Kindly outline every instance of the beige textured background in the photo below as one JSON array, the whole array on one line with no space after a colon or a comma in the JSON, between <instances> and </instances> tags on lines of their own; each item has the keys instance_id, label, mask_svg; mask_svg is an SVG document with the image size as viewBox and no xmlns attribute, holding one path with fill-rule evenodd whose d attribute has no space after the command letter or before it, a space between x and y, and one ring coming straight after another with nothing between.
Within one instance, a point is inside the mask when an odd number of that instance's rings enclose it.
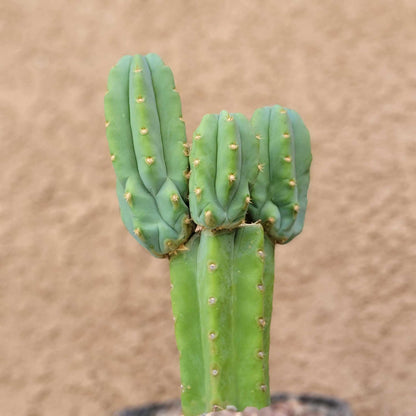
<instances>
[{"instance_id":1,"label":"beige textured background","mask_svg":"<svg viewBox=\"0 0 416 416\"><path fill-rule=\"evenodd\" d=\"M123 406L177 397L180 385L170 308L167 261L154 259L138 246L121 224L115 193L115 182L104 132L103 99L108 71L122 54L158 52L175 73L189 136L204 113L225 109L250 115L257 107L278 103L298 110L311 131L314 156L309 208L304 233L289 245L277 248L277 278L272 328L271 383L273 391L308 391L337 395L350 401L358 416L414 416L416 412L416 209L416 4L414 0L227 1L95 0L73 1L42 0L0 1L0 90L1 174L0 237L0 415L47 416L106 415Z\"/></svg>"}]
</instances>

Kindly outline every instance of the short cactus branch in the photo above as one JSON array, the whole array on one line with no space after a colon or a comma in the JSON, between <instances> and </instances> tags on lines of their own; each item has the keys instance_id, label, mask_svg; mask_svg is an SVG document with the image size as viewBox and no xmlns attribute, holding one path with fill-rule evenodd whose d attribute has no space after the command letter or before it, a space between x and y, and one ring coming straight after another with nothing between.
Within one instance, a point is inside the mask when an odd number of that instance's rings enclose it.
<instances>
[{"instance_id":1,"label":"short cactus branch","mask_svg":"<svg viewBox=\"0 0 416 416\"><path fill-rule=\"evenodd\" d=\"M187 144L180 100L171 71L156 54L124 56L110 72L105 100L106 129L111 159L116 175L116 188L123 222L135 239L156 257L169 257L172 288L171 294L182 383L182 409L185 416L192 416L229 407L241 410L248 406L260 408L267 406L270 400L269 367L270 324L272 311L274 272L274 244L288 242L301 232L305 217L311 158L309 134L298 113L277 105L256 110L250 122L242 114L225 112L205 115L193 136L192 148Z\"/></svg>"},{"instance_id":2,"label":"short cactus branch","mask_svg":"<svg viewBox=\"0 0 416 416\"><path fill-rule=\"evenodd\" d=\"M242 114L233 114L223 111L219 115L211 114L205 115L194 134L192 149L190 153L191 172L189 201L192 218L199 225L210 229L221 228L231 228L243 222L247 212L249 196L249 185L253 184L258 173L257 169L259 149L259 145L255 137L254 132L248 120Z\"/></svg>"}]
</instances>

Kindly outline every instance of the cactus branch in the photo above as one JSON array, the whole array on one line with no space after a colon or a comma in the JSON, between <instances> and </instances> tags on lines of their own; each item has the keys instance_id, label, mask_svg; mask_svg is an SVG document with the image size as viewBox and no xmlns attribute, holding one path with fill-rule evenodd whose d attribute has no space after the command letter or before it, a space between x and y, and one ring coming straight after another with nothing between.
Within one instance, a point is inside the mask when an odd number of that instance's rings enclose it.
<instances>
[{"instance_id":1,"label":"cactus branch","mask_svg":"<svg viewBox=\"0 0 416 416\"><path fill-rule=\"evenodd\" d=\"M272 107L266 107L256 110L251 121L256 135L261 138L260 143L260 163L262 168L255 183L251 188L252 203L249 208L250 218L254 221L261 220L270 237L278 243L287 243L302 231L307 203L307 191L309 184L309 170L311 162L310 141L308 131L299 116L295 111L277 105Z\"/></svg>"},{"instance_id":2,"label":"cactus branch","mask_svg":"<svg viewBox=\"0 0 416 416\"><path fill-rule=\"evenodd\" d=\"M249 194L249 185L253 183L257 175L258 153L258 144L249 121L242 114L231 114L223 110L219 115L209 114L203 117L201 124L195 131L192 149L190 153L191 171L189 200L192 218L198 225L212 229L219 228L230 228L242 223L245 218L248 209L247 198Z\"/></svg>"},{"instance_id":3,"label":"cactus branch","mask_svg":"<svg viewBox=\"0 0 416 416\"><path fill-rule=\"evenodd\" d=\"M187 179L182 173L188 169L188 158L183 153L183 146L186 142L185 126L182 119L180 98L175 89L172 73L156 54L124 56L110 72L108 83L108 92L105 97L106 130L113 164L117 178L117 190L123 222L128 230L139 242L156 256L163 257L186 241L192 232L192 225L189 221L189 210L187 204Z\"/></svg>"}]
</instances>

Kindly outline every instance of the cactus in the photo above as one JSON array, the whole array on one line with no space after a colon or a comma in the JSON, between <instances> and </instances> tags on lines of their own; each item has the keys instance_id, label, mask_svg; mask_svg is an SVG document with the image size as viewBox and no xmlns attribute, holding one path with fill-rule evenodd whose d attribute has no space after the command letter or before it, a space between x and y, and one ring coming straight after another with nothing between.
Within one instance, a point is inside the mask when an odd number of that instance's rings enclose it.
<instances>
[{"instance_id":1,"label":"cactus","mask_svg":"<svg viewBox=\"0 0 416 416\"><path fill-rule=\"evenodd\" d=\"M108 91L105 97L106 130L111 156L117 179L117 191L123 222L132 235L155 256L162 257L178 247L188 239L192 231L192 224L189 218L189 209L186 202L188 186L188 151L186 141L185 125L182 119L180 98L176 91L172 74L170 70L156 54L150 54L144 57L139 55L123 57L111 70L108 81Z\"/></svg>"},{"instance_id":2,"label":"cactus","mask_svg":"<svg viewBox=\"0 0 416 416\"><path fill-rule=\"evenodd\" d=\"M224 111L218 115L210 114L203 117L202 121L193 136L192 149L190 155L191 171L189 200L192 219L196 224L210 229L219 228L230 228L236 226L244 221L250 199L249 184L253 184L258 172L257 168L259 148L254 132L248 120L242 114L230 114Z\"/></svg>"},{"instance_id":3,"label":"cactus","mask_svg":"<svg viewBox=\"0 0 416 416\"><path fill-rule=\"evenodd\" d=\"M177 344L180 356L182 410L185 416L192 416L226 408L241 410L248 406L262 408L269 404L270 396L268 364L274 276L274 244L288 242L301 232L305 216L311 159L309 133L297 113L280 106L266 107L256 110L250 122L242 114L225 112L205 115L193 136L192 149L187 145L180 101L170 69L154 54L123 57L110 73L105 101L106 128L111 157L117 178L116 187L122 220L131 234L155 256L170 258L171 294Z\"/></svg>"},{"instance_id":4,"label":"cactus","mask_svg":"<svg viewBox=\"0 0 416 416\"><path fill-rule=\"evenodd\" d=\"M287 243L302 231L307 203L307 193L309 182L309 170L311 159L309 133L298 114L292 110L276 105L276 106L257 109L252 118L252 124L260 143L260 174L251 189L252 203L249 208L249 215L254 222L260 219L272 239L281 244ZM269 158L273 155L273 159Z\"/></svg>"},{"instance_id":5,"label":"cactus","mask_svg":"<svg viewBox=\"0 0 416 416\"><path fill-rule=\"evenodd\" d=\"M214 231L206 229L194 235L187 245L189 250L181 252L171 258L170 265L172 288L171 293L177 343L180 354L180 365L182 384L182 406L185 414L195 415L232 406L239 409L254 405L259 408L267 406L270 399L268 373L269 330L273 289L274 255L274 244L264 233L261 224L248 224L229 230Z\"/></svg>"}]
</instances>

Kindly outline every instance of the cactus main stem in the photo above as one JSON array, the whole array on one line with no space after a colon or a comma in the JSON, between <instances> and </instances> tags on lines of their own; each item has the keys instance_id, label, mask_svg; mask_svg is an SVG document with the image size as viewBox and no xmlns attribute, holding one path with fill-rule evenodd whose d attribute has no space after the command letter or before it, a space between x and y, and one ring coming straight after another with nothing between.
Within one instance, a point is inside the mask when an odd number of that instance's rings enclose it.
<instances>
[{"instance_id":1,"label":"cactus main stem","mask_svg":"<svg viewBox=\"0 0 416 416\"><path fill-rule=\"evenodd\" d=\"M172 287L171 293L177 343L180 355L180 366L182 387L182 409L185 416L200 414L232 406L242 411L247 406L266 407L270 400L268 368L269 336L273 291L274 259L274 245L264 233L261 224L250 224L230 230L216 231L204 230L194 235L186 245L186 250L177 251L170 259L170 268Z\"/></svg>"}]
</instances>

